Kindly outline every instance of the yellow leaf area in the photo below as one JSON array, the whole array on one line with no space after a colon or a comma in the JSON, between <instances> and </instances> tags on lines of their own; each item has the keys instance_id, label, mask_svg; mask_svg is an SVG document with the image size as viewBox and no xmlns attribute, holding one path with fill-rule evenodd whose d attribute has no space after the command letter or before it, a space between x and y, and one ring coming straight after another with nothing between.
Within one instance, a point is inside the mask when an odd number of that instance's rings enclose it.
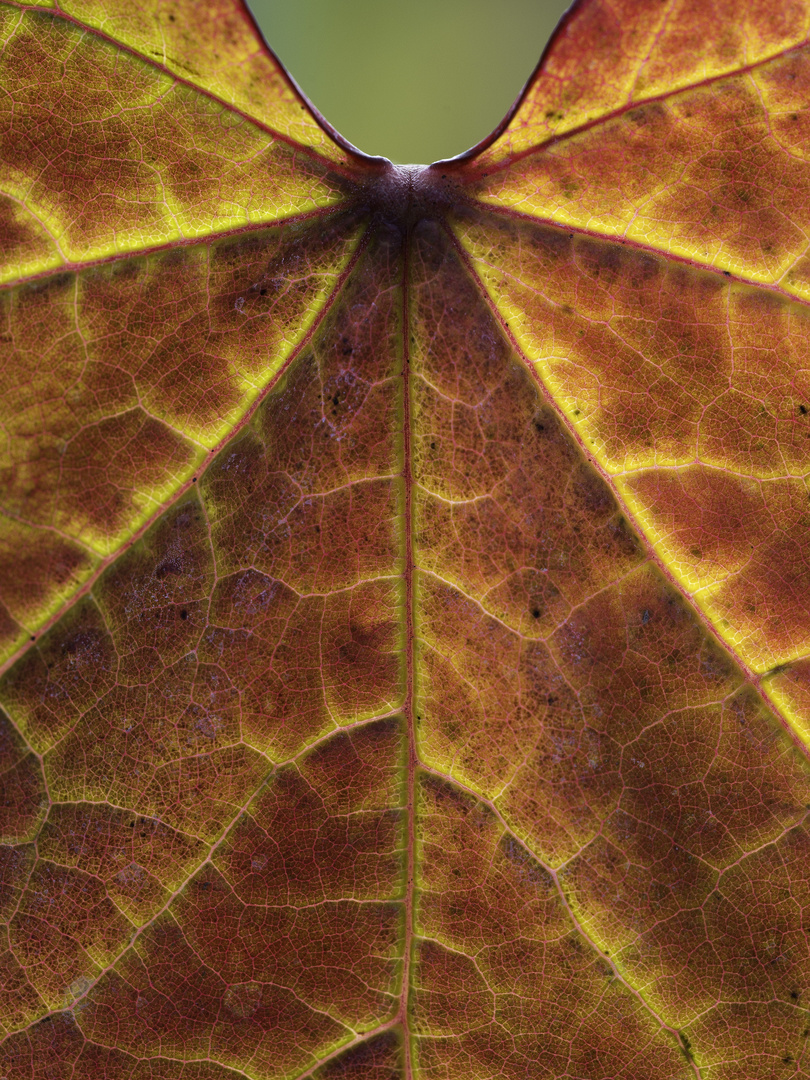
<instances>
[{"instance_id":1,"label":"yellow leaf area","mask_svg":"<svg viewBox=\"0 0 810 1080\"><path fill-rule=\"evenodd\" d=\"M587 1L574 6L504 130L472 156L426 169L387 166L340 146L296 94L239 4L88 2L4 8L1 349L0 595L5 663L0 672L0 1077L19 1080L758 1080L809 1075L810 927L810 660L807 466L810 450L810 382L802 240L808 221L802 141L806 5Z\"/></svg>"},{"instance_id":2,"label":"yellow leaf area","mask_svg":"<svg viewBox=\"0 0 810 1080\"><path fill-rule=\"evenodd\" d=\"M5 587L0 612L0 648L5 656L48 619L89 575L186 483L306 336L334 289L357 242L358 225L335 223L296 242L308 218L341 201L342 177L286 138L290 123L280 125L283 138L156 66L64 18L2 6L0 78L5 85L0 188L0 277L9 284L0 301L4 357L0 386L5 440L0 455L3 524L0 546ZM230 15L248 25L244 14L235 8Z\"/></svg>"}]
</instances>

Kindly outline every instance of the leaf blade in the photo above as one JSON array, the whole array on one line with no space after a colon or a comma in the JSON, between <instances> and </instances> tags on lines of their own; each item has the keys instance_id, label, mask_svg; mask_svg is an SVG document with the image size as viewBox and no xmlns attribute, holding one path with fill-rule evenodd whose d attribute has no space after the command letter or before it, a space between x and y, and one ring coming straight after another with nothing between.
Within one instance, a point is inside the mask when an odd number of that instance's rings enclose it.
<instances>
[{"instance_id":1,"label":"leaf blade","mask_svg":"<svg viewBox=\"0 0 810 1080\"><path fill-rule=\"evenodd\" d=\"M799 746L806 664L789 662L804 618L777 574L797 567L761 534L730 589L740 611L757 588L788 633L785 646L761 610L729 631L712 605L730 577L699 579L676 543L690 521L719 543L746 509L732 493L705 526L694 509L721 454L733 483L748 470L764 492L777 454L799 482L805 455L794 418L777 425L773 447L752 445L721 419L729 339L732 393L778 401L794 373L801 305L748 282L571 230L564 212L551 224L492 206L481 181L487 150L479 158L417 173L355 158L338 184L344 201L307 220L277 222L277 267L257 224L253 239L224 240L215 220L207 251L235 245L226 312L235 326L258 279L296 281L286 306L257 312L265 333L253 373L254 399L193 397L171 374L178 357L199 369L187 334L194 287L178 308L177 345L162 352L145 393L193 443L221 439L219 453L121 550L0 680L5 892L5 1062L34 1078L58 1063L76 1076L347 1076L606 1075L733 1078L796 1072L807 1032L802 990L810 964L805 938L808 769ZM134 252L75 276L99 332L87 352L169 324L147 301L132 316L116 273L201 259L197 244L164 255ZM566 141L601 138L613 122L598 101L593 125ZM778 355L762 392L757 357L776 337ZM695 476L691 497L664 497L666 478ZM243 320L233 332L239 376L250 362ZM105 461L85 453L89 476L104 479ZM600 5L580 4L575 17L599 17ZM536 154L542 172L560 141Z\"/></svg>"}]
</instances>

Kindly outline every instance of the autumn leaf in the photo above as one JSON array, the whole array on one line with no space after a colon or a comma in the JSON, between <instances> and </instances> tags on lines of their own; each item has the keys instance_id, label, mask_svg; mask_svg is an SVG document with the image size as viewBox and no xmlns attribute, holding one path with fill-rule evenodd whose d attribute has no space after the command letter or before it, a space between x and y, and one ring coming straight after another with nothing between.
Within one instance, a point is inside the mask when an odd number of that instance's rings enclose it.
<instances>
[{"instance_id":1,"label":"autumn leaf","mask_svg":"<svg viewBox=\"0 0 810 1080\"><path fill-rule=\"evenodd\" d=\"M2 3L0 618L0 833L0 1075L8 1080L227 1080L240 1077L375 1080L754 1080L807 1075L810 1028L810 489L810 165L810 4L717 0L582 0L567 15L519 103L491 139L457 160L408 169L357 153L300 98L237 0L66 0L59 7Z\"/></svg>"}]
</instances>

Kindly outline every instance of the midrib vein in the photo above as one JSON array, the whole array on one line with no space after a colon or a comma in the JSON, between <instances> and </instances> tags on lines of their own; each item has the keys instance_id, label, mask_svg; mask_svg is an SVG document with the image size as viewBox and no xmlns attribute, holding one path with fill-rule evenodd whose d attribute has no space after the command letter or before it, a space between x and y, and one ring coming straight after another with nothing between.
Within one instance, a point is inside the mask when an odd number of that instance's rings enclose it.
<instances>
[{"instance_id":1,"label":"midrib vein","mask_svg":"<svg viewBox=\"0 0 810 1080\"><path fill-rule=\"evenodd\" d=\"M410 230L405 232L402 260L402 369L403 391L402 419L403 427L404 545L405 663L406 686L404 709L407 730L406 853L405 927L404 934L401 996L397 1018L402 1026L405 1080L413 1080L414 1075L408 1013L411 976L411 958L414 936L414 906L416 886L416 772L418 766L415 725L415 646L414 601L413 515L412 498L413 488L411 430L410 330L409 321L409 256Z\"/></svg>"}]
</instances>

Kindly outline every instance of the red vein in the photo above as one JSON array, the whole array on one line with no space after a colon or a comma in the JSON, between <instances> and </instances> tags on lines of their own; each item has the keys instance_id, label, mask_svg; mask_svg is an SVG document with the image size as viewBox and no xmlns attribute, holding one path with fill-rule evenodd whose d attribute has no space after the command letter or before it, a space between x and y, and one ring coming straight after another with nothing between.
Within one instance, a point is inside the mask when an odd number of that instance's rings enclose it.
<instances>
[{"instance_id":1,"label":"red vein","mask_svg":"<svg viewBox=\"0 0 810 1080\"><path fill-rule=\"evenodd\" d=\"M213 856L245 813L257 794L258 788L249 793L248 797L222 829L219 835L208 845L206 854L186 875L161 906L147 921L135 928L115 957L105 964L95 977L87 980L87 985L81 993L75 995L67 1006L48 1008L45 1013L14 1030L13 1034L29 1030L46 1017L57 1015L67 1009L72 1011L81 1003L87 1000L90 992L100 984L105 975L115 970L116 966L127 953L134 949L141 937L149 931L163 914L167 914L173 918L171 907L187 886L203 867L213 864ZM49 862L52 860L45 860L38 856L39 862Z\"/></svg>"},{"instance_id":2,"label":"red vein","mask_svg":"<svg viewBox=\"0 0 810 1080\"><path fill-rule=\"evenodd\" d=\"M561 231L627 247L663 260L687 266L697 271L716 275L728 282L775 293L792 303L810 307L810 300L790 292L781 285L764 282L723 269L631 238L558 221L551 217L538 216L510 207L503 206L471 198L470 205L481 211L535 225L557 229Z\"/></svg>"},{"instance_id":3,"label":"red vein","mask_svg":"<svg viewBox=\"0 0 810 1080\"><path fill-rule=\"evenodd\" d=\"M234 236L308 222L314 219L344 212L347 208L346 203L340 202L285 217L203 233L193 237L185 237L159 244L137 248L83 261L65 261L40 272L0 282L0 290L7 290L66 273L80 273L123 260L144 257L179 248L205 245Z\"/></svg>"},{"instance_id":4,"label":"red vein","mask_svg":"<svg viewBox=\"0 0 810 1080\"><path fill-rule=\"evenodd\" d=\"M294 1080L309 1080L317 1070L337 1057L363 1043L368 1042L375 1037L393 1028L397 1024L397 1019L387 1021L368 1031L364 1032L348 1042L342 1044L333 1051L315 1062L310 1068L296 1076Z\"/></svg>"},{"instance_id":5,"label":"red vein","mask_svg":"<svg viewBox=\"0 0 810 1080\"><path fill-rule=\"evenodd\" d=\"M632 110L669 99L713 84L720 81L746 75L801 48L806 48L808 43L804 41L790 45L752 63L711 76L647 97L628 101L623 105L576 126L558 135L553 135L524 150L518 151L500 161L486 164L486 175L491 176L530 156L544 151L551 147L620 117ZM502 126L494 134L492 140L476 148L476 157L486 152L501 137L507 133L511 124L534 90L545 73L544 65L529 82ZM463 166L475 161L475 157L469 158L461 157L436 163L435 167L449 168Z\"/></svg>"},{"instance_id":6,"label":"red vein","mask_svg":"<svg viewBox=\"0 0 810 1080\"><path fill-rule=\"evenodd\" d=\"M412 491L413 487L411 435L409 299L409 254L410 234L406 233L403 261L402 327L403 355L403 464L405 535L404 584L405 588L406 688L404 707L407 729L407 819L405 925L403 952L402 987L397 1019L402 1024L404 1053L404 1080L411 1080L414 1075L411 1050L411 1039L408 1018L411 964L414 935L414 911L416 868L416 771L419 764L416 751L415 712L415 661L413 525Z\"/></svg>"},{"instance_id":7,"label":"red vein","mask_svg":"<svg viewBox=\"0 0 810 1080\"><path fill-rule=\"evenodd\" d=\"M186 481L125 541L114 551L99 561L94 571L66 602L37 628L35 638L39 637L51 627L84 596L91 592L95 584L106 569L139 540L160 517L201 481L207 470L218 454L252 419L257 409L309 343L332 307L358 262L368 243L367 233L360 239L354 252L338 278L334 288L311 325L277 372L268 382L238 422L210 449L207 462L201 463L193 478ZM29 650L34 640L33 635L31 640L25 642L0 665L0 676Z\"/></svg>"},{"instance_id":8,"label":"red vein","mask_svg":"<svg viewBox=\"0 0 810 1080\"><path fill-rule=\"evenodd\" d=\"M446 222L444 227L464 267L478 286L503 333L533 379L544 399L551 405L562 424L589 463L598 473L609 488L620 509L644 545L646 556L684 600L703 628L729 656L781 724L798 750L806 757L810 757L810 750L799 737L763 686L763 677L757 674L738 654L731 644L724 639L708 617L672 572L647 538L644 526L626 502L614 483L611 475L586 446L582 437L538 374L534 364L529 360L507 322L477 274L468 254Z\"/></svg>"},{"instance_id":9,"label":"red vein","mask_svg":"<svg viewBox=\"0 0 810 1080\"><path fill-rule=\"evenodd\" d=\"M665 1021L646 1000L640 991L627 981L614 959L609 956L598 946L574 912L569 902L559 878L559 873L535 853L529 846L511 827L503 816L495 801L488 799L472 788L432 767L422 764L424 771L454 786L472 796L491 811L503 830L527 853L529 857L546 871L553 880L559 899L575 929L588 944L599 958L609 965L618 981L633 995L662 1028L672 1035L680 1048L686 1055L696 1079L701 1080L701 1074L697 1065L690 1055L686 1054L686 1048L680 1032Z\"/></svg>"},{"instance_id":10,"label":"red vein","mask_svg":"<svg viewBox=\"0 0 810 1080\"><path fill-rule=\"evenodd\" d=\"M353 175L353 171L342 161L322 156L315 150L278 131L265 122L255 117L211 91L200 86L164 63L134 47L123 43L108 33L87 24L56 6L52 9L18 3L13 0L3 0L4 4L16 10L41 15L49 15L58 18L134 57L160 71L176 82L191 89L279 141L283 142L313 159L326 168ZM283 67L260 38L256 43L256 52L264 51L296 99L304 105L324 133L344 152L352 152L340 144L324 124L320 123L316 112L290 79ZM354 150L354 154L361 159L365 158L360 151Z\"/></svg>"}]
</instances>

